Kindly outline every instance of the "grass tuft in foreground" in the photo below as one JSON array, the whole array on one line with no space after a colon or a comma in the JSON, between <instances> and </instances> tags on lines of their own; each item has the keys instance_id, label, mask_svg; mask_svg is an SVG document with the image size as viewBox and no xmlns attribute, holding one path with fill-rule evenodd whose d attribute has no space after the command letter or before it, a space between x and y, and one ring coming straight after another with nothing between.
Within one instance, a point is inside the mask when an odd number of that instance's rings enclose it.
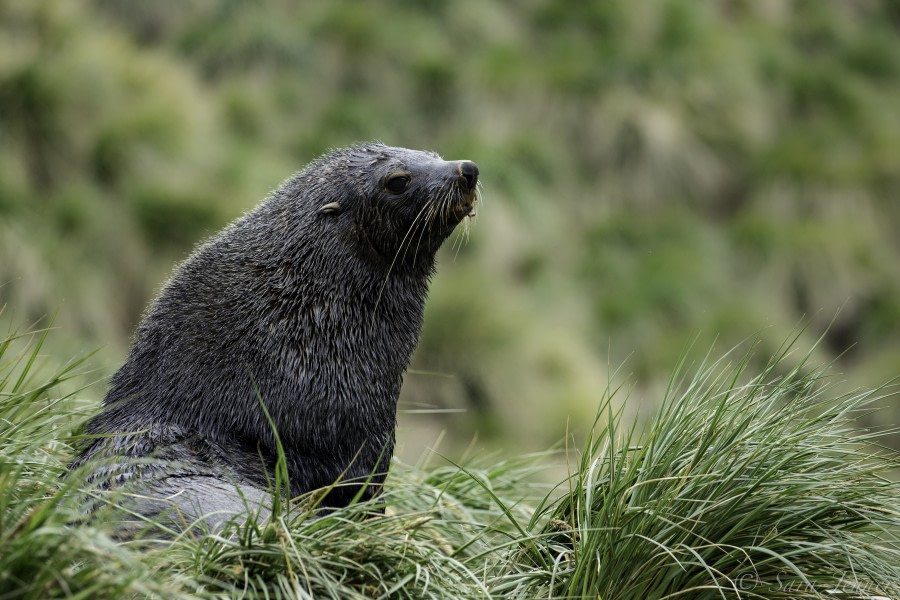
<instances>
[{"instance_id":1,"label":"grass tuft in foreground","mask_svg":"<svg viewBox=\"0 0 900 600\"><path fill-rule=\"evenodd\" d=\"M38 376L40 351L49 330L0 335L0 600L24 598L68 598L177 597L179 574L154 574L141 556L116 543L104 529L96 527L73 527L69 525L81 518L77 480L63 478L72 451L68 441L87 413L88 407L74 397L78 392L62 393L59 388L83 374L84 358L74 360L51 372Z\"/></svg>"},{"instance_id":2,"label":"grass tuft in foreground","mask_svg":"<svg viewBox=\"0 0 900 600\"><path fill-rule=\"evenodd\" d=\"M165 539L119 540L115 534L121 513L104 509L85 525L80 502L85 484L77 473L63 478L78 428L92 408L60 387L80 370L79 360L41 377L35 369L44 333L0 337L0 600L19 598L592 598L633 600L672 598L900 598L900 487L883 476L898 465L897 455L877 446L878 435L858 428L855 419L889 388L844 397L830 391L822 372L782 354L757 376L747 373L749 356L729 365L727 357L690 370L681 364L658 411L645 431L625 422L614 390L604 395L594 427L572 464L572 473L549 494L533 492L550 454L482 461L427 470L395 465L381 500L315 516L315 494L274 511L271 519L234 522L217 534L204 535L200 525Z\"/></svg>"},{"instance_id":3,"label":"grass tuft in foreground","mask_svg":"<svg viewBox=\"0 0 900 600\"><path fill-rule=\"evenodd\" d=\"M505 573L505 588L519 597L664 598L745 598L900 597L900 488L883 476L898 460L876 446L878 435L860 430L854 421L871 402L888 394L888 389L837 397L830 395L821 370L809 369L805 359L791 369L782 355L755 377L746 374L747 355L737 365L727 366L724 359L701 366L698 375L679 385L677 372L660 408L646 433L638 436L611 407L612 393L608 395L594 432L586 442L575 473L561 499L539 506L530 525L535 537L522 546L519 563Z\"/></svg>"}]
</instances>

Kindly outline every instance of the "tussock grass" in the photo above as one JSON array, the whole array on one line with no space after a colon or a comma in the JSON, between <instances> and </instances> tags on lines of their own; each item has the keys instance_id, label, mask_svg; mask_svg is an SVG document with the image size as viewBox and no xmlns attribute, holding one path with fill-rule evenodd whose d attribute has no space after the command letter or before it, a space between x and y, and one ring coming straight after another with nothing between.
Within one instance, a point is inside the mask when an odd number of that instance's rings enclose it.
<instances>
[{"instance_id":1,"label":"tussock grass","mask_svg":"<svg viewBox=\"0 0 900 600\"><path fill-rule=\"evenodd\" d=\"M756 376L746 374L749 353L730 366L725 359L704 363L696 375L678 384L684 365L680 365L659 410L646 433L638 435L612 407L613 392L606 396L597 426L585 444L577 468L560 500L539 505L529 526L536 533L523 557L535 570L509 574L525 597L676 598L822 598L839 589L855 597L900 595L900 547L897 542L900 492L897 483L882 478L886 468L897 464L897 457L878 451L876 434L860 430L854 422L870 403L891 392L889 388L836 397L830 394L821 369L809 368L806 358L790 369L783 353Z\"/></svg>"},{"instance_id":2,"label":"tussock grass","mask_svg":"<svg viewBox=\"0 0 900 600\"><path fill-rule=\"evenodd\" d=\"M537 486L538 472L559 453L504 459L494 457L431 469L395 465L381 499L322 514L317 511L314 494L286 505L273 501L271 518L235 520L218 533L206 534L199 525L167 538L120 539L115 535L121 515L114 504L86 523L80 503L85 485L78 473L63 478L86 408L77 395L59 391L83 366L78 359L49 374L36 369L45 332L6 335L0 346L0 600L18 598L600 598L606 599L900 597L900 489L883 474L898 465L897 455L877 446L878 435L859 428L855 420L875 400L893 391L890 387L846 396L832 393L823 372L782 352L759 374L748 373L749 357L733 354L692 367L681 363L657 412L645 430L623 419L615 388L604 394L594 427L579 450L567 453L571 474L550 491Z\"/></svg>"},{"instance_id":3,"label":"tussock grass","mask_svg":"<svg viewBox=\"0 0 900 600\"><path fill-rule=\"evenodd\" d=\"M77 392L59 394L59 387L83 373L84 357L71 361L54 371L37 376L40 352L49 330L22 333L12 332L0 337L0 599L36 598L118 598L131 596L179 598L179 575L154 573L144 557L115 542L109 535L110 528L69 526L82 518L78 492L81 481L63 479L72 452L69 441L86 414L86 407L75 398Z\"/></svg>"}]
</instances>

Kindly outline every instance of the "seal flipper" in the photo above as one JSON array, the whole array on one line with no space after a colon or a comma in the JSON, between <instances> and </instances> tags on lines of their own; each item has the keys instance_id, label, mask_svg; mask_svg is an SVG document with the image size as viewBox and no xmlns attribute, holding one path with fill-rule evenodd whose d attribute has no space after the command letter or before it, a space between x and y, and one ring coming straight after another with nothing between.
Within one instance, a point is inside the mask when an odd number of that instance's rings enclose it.
<instances>
[{"instance_id":1,"label":"seal flipper","mask_svg":"<svg viewBox=\"0 0 900 600\"><path fill-rule=\"evenodd\" d=\"M133 434L106 436L95 439L71 467L77 468L90 463L91 470L87 480L95 490L109 494L110 501L142 517L123 524L121 534L129 536L157 525L179 531L195 525L212 532L219 532L227 522L235 517L255 515L259 521L267 519L272 501L270 491L244 482L228 468L225 461L216 459L217 452L201 438L166 427L154 427L149 430ZM88 511L93 512L97 507L97 500L88 504Z\"/></svg>"},{"instance_id":2,"label":"seal flipper","mask_svg":"<svg viewBox=\"0 0 900 600\"><path fill-rule=\"evenodd\" d=\"M153 482L146 488L128 494L127 508L141 515L143 520L134 523L136 527L159 525L180 531L196 525L203 531L219 533L230 520L237 518L238 522L253 515L259 523L267 520L270 514L271 494L259 488L228 481L219 476L203 475L169 476Z\"/></svg>"}]
</instances>

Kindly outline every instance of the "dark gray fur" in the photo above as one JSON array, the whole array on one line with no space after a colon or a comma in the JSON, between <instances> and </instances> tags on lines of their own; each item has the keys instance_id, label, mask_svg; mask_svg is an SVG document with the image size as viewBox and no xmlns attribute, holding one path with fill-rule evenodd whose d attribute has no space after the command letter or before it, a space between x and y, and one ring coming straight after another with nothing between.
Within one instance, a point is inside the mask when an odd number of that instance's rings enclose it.
<instances>
[{"instance_id":1,"label":"dark gray fur","mask_svg":"<svg viewBox=\"0 0 900 600\"><path fill-rule=\"evenodd\" d=\"M90 441L72 466L99 459L93 477L109 487L136 480L139 493L155 499L166 498L188 521L218 511L225 516L265 503L277 455L275 438L254 390L254 383L271 416L285 450L292 496L343 481L372 479L362 494L365 499L377 494L387 472L395 440L396 404L404 372L419 337L429 280L434 271L436 250L473 207L477 169L473 162L446 162L433 153L369 144L331 152L287 180L262 203L199 248L178 269L147 312L137 332L128 359L113 378L102 412L88 423L88 434L113 434ZM325 506L346 505L361 488L361 483L336 487L325 499ZM408 189L392 194L386 183L399 174L409 175ZM129 460L146 456L163 460L139 466Z\"/></svg>"}]
</instances>

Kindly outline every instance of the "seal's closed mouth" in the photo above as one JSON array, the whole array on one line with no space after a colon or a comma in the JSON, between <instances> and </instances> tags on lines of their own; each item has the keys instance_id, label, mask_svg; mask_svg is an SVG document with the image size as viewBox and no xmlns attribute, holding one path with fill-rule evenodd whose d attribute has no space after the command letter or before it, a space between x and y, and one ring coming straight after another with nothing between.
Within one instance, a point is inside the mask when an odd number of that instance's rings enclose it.
<instances>
[{"instance_id":1,"label":"seal's closed mouth","mask_svg":"<svg viewBox=\"0 0 900 600\"><path fill-rule=\"evenodd\" d=\"M459 221L467 217L475 217L477 213L478 197L477 191L473 191L469 192L465 192L461 194L451 207L450 211L455 218Z\"/></svg>"},{"instance_id":2,"label":"seal's closed mouth","mask_svg":"<svg viewBox=\"0 0 900 600\"><path fill-rule=\"evenodd\" d=\"M474 162L465 160L455 162L458 175L457 179L460 195L456 204L451 210L458 223L467 217L474 217L476 214L476 207L478 196L478 182L479 170L477 166Z\"/></svg>"},{"instance_id":3,"label":"seal's closed mouth","mask_svg":"<svg viewBox=\"0 0 900 600\"><path fill-rule=\"evenodd\" d=\"M449 211L454 219L458 222L467 217L472 217L476 216L477 210L477 205L475 196L474 194L465 196L451 206Z\"/></svg>"}]
</instances>

